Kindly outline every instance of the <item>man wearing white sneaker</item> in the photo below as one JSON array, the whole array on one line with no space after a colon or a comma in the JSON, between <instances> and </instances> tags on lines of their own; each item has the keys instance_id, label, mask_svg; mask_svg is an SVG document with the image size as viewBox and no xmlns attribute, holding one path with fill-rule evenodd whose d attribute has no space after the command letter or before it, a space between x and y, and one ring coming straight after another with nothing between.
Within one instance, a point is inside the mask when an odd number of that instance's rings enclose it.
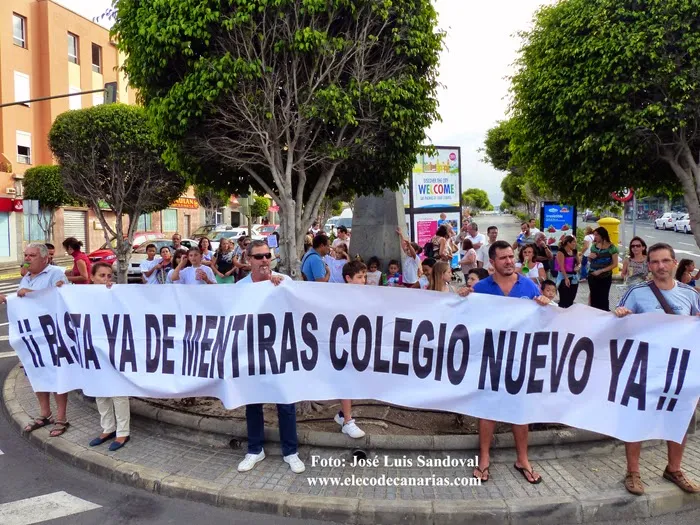
<instances>
[{"instance_id":1,"label":"man wearing white sneaker","mask_svg":"<svg viewBox=\"0 0 700 525\"><path fill-rule=\"evenodd\" d=\"M297 451L298 446L295 404L277 404L278 420L283 458L293 472L297 474L305 472L305 466L299 457ZM238 472L246 472L252 470L256 464L265 459L264 445L264 420L262 404L246 405L246 413L248 444L248 450L246 456L238 465ZM271 252L266 242L254 240L247 246L247 256L252 271L237 284L254 283L269 281L276 285L280 284L284 278L281 274L273 274L270 268Z\"/></svg>"}]
</instances>

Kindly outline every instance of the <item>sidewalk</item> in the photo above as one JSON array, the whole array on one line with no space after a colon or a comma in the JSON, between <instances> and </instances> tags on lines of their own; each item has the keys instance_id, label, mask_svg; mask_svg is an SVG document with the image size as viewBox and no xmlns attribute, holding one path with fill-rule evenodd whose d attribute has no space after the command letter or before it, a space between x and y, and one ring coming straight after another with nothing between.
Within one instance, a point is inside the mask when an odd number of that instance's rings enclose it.
<instances>
[{"instance_id":1,"label":"sidewalk","mask_svg":"<svg viewBox=\"0 0 700 525\"><path fill-rule=\"evenodd\" d=\"M49 438L47 429L41 429L27 436L29 440L51 455L105 478L173 497L201 501L215 505L262 513L356 524L428 523L433 524L460 524L473 521L480 524L566 524L650 517L700 506L700 497L686 495L661 477L666 461L665 447L656 445L645 448L642 455L642 475L647 493L642 498L628 495L622 484L625 468L624 452L611 453L589 446L581 456L558 458L554 455L534 454L533 466L545 479L537 486L529 485L513 468L514 450L499 450L493 457L490 481L479 486L442 487L330 486L313 485L308 478L355 477L379 478L383 476L414 478L471 478L472 468L448 467L399 468L395 467L351 467L352 458L348 449L301 446L298 453L306 465L306 472L295 476L281 460L278 443L270 442L266 448L267 458L249 473L237 473L236 466L245 456L245 443L236 448L213 446L200 436L187 435L184 429L159 427L140 418L132 417L132 439L122 450L110 454L105 447L89 448L86 443L99 434L99 415L92 405L71 399L68 410L69 430L60 438ZM38 412L36 399L21 369L17 366L9 375L4 386L4 405L16 427L21 428ZM375 451L382 457L412 459L415 466L419 455L434 459L474 459L477 451L385 451ZM700 436L689 437L684 466L686 472L695 479L700 479ZM312 466L312 457L338 460L340 467Z\"/></svg>"}]
</instances>

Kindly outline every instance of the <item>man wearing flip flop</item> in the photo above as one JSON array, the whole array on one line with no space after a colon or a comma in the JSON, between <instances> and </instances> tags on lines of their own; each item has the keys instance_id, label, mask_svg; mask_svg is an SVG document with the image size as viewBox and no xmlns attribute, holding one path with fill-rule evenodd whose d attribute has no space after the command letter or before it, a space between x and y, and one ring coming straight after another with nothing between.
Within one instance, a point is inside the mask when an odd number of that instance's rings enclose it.
<instances>
[{"instance_id":1,"label":"man wearing flip flop","mask_svg":"<svg viewBox=\"0 0 700 525\"><path fill-rule=\"evenodd\" d=\"M25 248L24 259L27 271L20 281L17 296L21 298L26 296L32 292L53 287L61 287L65 282L65 276L62 268L50 264L48 248L43 244L30 244ZM40 408L40 416L23 428L25 432L31 432L37 429L53 424L53 428L50 432L50 437L57 437L65 433L69 426L66 416L68 394L54 394L57 407L57 419L52 418L49 392L36 392ZM5 295L0 295L0 303L5 303L7 299Z\"/></svg>"},{"instance_id":2,"label":"man wearing flip flop","mask_svg":"<svg viewBox=\"0 0 700 525\"><path fill-rule=\"evenodd\" d=\"M498 296L531 299L542 305L549 305L550 300L543 296L533 281L515 272L515 259L513 250L509 243L504 241L496 241L489 246L488 257L494 272L491 276L478 282L474 287L473 292ZM528 425L517 425L513 424L512 429L514 437L517 457L514 467L531 484L538 484L542 482L542 478L530 465L528 457ZM489 481L490 447L497 422L491 420L479 419L479 436L480 446L479 465L475 468L473 476L483 482ZM464 288L459 292L463 297L470 293L470 288Z\"/></svg>"},{"instance_id":3,"label":"man wearing flip flop","mask_svg":"<svg viewBox=\"0 0 700 525\"><path fill-rule=\"evenodd\" d=\"M695 288L675 281L674 275L677 264L674 250L669 244L659 243L649 247L647 254L649 269L652 274L652 280L637 285L629 289L620 302L615 312L618 318L637 313L662 312L673 315L700 315L700 294ZM695 494L700 493L700 485L688 478L681 469L681 465L687 436L681 444L667 441L668 461L663 477L688 493ZM625 488L632 494L641 495L645 492L641 478L639 465L641 449L641 442L625 443L627 466L627 471L624 482Z\"/></svg>"}]
</instances>

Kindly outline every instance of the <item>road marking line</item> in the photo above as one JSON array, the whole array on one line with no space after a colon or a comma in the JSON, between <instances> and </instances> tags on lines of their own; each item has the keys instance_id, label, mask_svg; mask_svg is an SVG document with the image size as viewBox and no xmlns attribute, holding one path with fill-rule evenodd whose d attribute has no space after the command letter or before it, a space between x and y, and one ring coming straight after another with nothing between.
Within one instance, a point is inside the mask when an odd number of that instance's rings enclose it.
<instances>
[{"instance_id":1,"label":"road marking line","mask_svg":"<svg viewBox=\"0 0 700 525\"><path fill-rule=\"evenodd\" d=\"M54 493L7 503L0 505L0 522L4 525L30 525L60 518L81 513L100 508L101 506L61 491Z\"/></svg>"},{"instance_id":2,"label":"road marking line","mask_svg":"<svg viewBox=\"0 0 700 525\"><path fill-rule=\"evenodd\" d=\"M0 353L0 359L5 358L17 357L17 356L16 352L12 351L14 352L6 352Z\"/></svg>"},{"instance_id":3,"label":"road marking line","mask_svg":"<svg viewBox=\"0 0 700 525\"><path fill-rule=\"evenodd\" d=\"M694 244L681 242L677 243L682 245L694 247L698 245ZM1 324L0 326L2 326Z\"/></svg>"},{"instance_id":4,"label":"road marking line","mask_svg":"<svg viewBox=\"0 0 700 525\"><path fill-rule=\"evenodd\" d=\"M9 341L9 335L3 335L1 336L0 337L0 341Z\"/></svg>"}]
</instances>

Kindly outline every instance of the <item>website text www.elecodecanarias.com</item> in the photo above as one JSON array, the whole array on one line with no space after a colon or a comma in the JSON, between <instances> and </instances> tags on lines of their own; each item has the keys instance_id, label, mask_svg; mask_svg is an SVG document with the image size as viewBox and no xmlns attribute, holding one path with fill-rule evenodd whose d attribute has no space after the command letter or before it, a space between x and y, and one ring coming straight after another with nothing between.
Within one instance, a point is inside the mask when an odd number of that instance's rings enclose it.
<instances>
[{"instance_id":1,"label":"website text www.elecodecanarias.com","mask_svg":"<svg viewBox=\"0 0 700 525\"><path fill-rule=\"evenodd\" d=\"M481 486L481 480L473 477L449 477L433 475L422 477L418 476L414 477L404 476L389 476L385 474L374 476L357 476L353 474L349 476L325 477L307 477L308 486L331 487L433 487L458 487Z\"/></svg>"}]
</instances>

